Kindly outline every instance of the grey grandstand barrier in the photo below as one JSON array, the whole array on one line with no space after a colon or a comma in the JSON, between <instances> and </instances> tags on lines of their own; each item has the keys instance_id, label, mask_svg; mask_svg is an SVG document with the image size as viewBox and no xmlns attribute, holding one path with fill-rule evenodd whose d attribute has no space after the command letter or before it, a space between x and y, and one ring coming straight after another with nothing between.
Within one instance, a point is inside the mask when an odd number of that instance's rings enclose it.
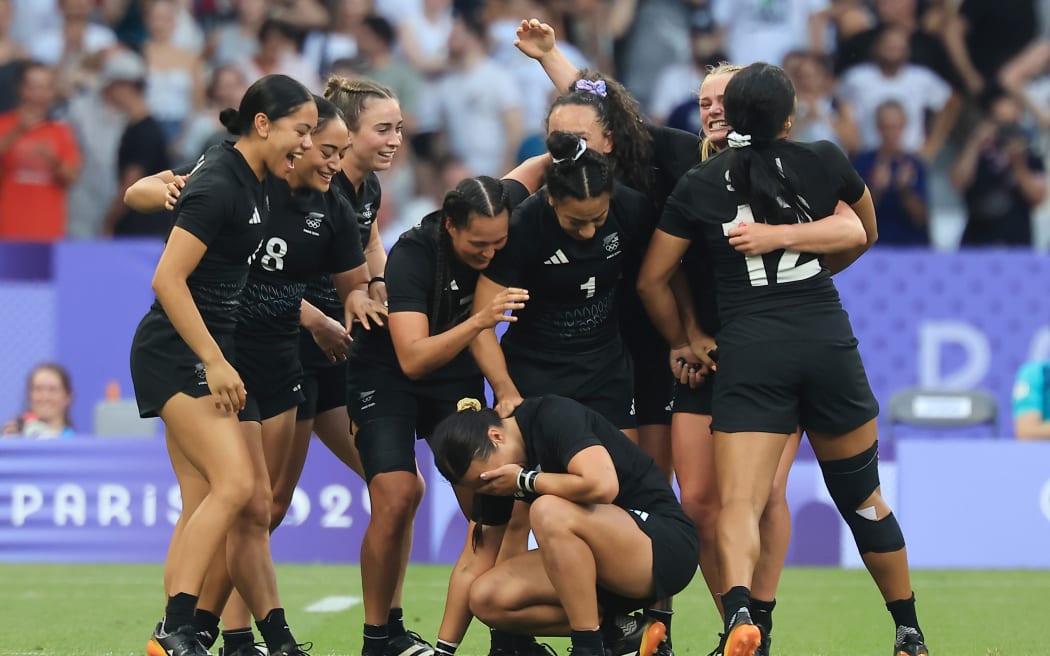
<instances>
[{"instance_id":1,"label":"grey grandstand barrier","mask_svg":"<svg viewBox=\"0 0 1050 656\"><path fill-rule=\"evenodd\" d=\"M997 437L998 402L992 394L982 389L958 390L935 389L916 387L898 389L890 399L886 423L888 436L892 436L896 425L900 424L933 429L953 429L985 425L990 427L992 437Z\"/></svg>"},{"instance_id":2,"label":"grey grandstand barrier","mask_svg":"<svg viewBox=\"0 0 1050 656\"><path fill-rule=\"evenodd\" d=\"M158 418L144 419L140 417L136 402L132 399L103 400L96 405L94 411L94 433L101 437L148 437L156 435Z\"/></svg>"}]
</instances>

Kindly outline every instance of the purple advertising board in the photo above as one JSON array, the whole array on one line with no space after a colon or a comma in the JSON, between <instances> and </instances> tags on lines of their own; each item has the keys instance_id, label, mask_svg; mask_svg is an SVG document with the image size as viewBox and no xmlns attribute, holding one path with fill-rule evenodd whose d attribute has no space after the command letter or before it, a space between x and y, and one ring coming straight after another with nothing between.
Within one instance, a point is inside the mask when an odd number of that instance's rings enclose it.
<instances>
[{"instance_id":1,"label":"purple advertising board","mask_svg":"<svg viewBox=\"0 0 1050 656\"><path fill-rule=\"evenodd\" d=\"M160 562L164 558L173 527L181 512L181 499L162 438L86 438L70 440L0 440L0 562ZM318 442L312 448L284 525L273 534L272 547L275 559L287 562L356 562L371 508L364 483ZM450 562L460 552L467 528L449 486L434 478L431 461L424 442L417 451L423 471L429 478L428 495L417 517L412 557L414 562Z\"/></svg>"}]
</instances>

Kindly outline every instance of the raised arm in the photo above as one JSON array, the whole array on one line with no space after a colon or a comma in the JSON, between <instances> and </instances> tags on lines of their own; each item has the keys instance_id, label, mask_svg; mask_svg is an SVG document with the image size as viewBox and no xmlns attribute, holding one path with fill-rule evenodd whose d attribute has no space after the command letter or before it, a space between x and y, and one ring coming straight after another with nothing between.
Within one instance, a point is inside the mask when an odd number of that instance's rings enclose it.
<instances>
[{"instance_id":1,"label":"raised arm","mask_svg":"<svg viewBox=\"0 0 1050 656\"><path fill-rule=\"evenodd\" d=\"M560 50L557 46L555 32L552 26L535 19L523 20L517 30L517 38L513 44L527 56L539 62L559 92L566 92L578 78L579 72Z\"/></svg>"}]
</instances>

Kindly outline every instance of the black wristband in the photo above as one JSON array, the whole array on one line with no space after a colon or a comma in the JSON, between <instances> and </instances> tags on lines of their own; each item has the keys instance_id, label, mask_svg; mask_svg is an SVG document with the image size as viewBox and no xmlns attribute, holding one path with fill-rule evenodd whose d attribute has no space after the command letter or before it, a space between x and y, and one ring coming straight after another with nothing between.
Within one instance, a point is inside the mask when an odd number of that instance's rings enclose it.
<instances>
[{"instance_id":1,"label":"black wristband","mask_svg":"<svg viewBox=\"0 0 1050 656\"><path fill-rule=\"evenodd\" d=\"M536 494L535 484L540 472L531 470L525 470L523 467L519 472L516 483L520 492Z\"/></svg>"},{"instance_id":2,"label":"black wristband","mask_svg":"<svg viewBox=\"0 0 1050 656\"><path fill-rule=\"evenodd\" d=\"M373 284L378 282L382 282L385 283L385 278L382 276L374 276L374 277L370 279L368 283L368 287L369 287Z\"/></svg>"}]
</instances>

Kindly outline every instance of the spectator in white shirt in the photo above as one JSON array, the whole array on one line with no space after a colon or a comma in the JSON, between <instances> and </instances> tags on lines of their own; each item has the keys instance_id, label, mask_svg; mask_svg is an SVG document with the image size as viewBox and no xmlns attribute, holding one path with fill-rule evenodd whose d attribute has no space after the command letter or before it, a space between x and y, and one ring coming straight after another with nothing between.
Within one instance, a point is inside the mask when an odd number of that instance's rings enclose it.
<instances>
[{"instance_id":1,"label":"spectator in white shirt","mask_svg":"<svg viewBox=\"0 0 1050 656\"><path fill-rule=\"evenodd\" d=\"M852 67L842 77L839 87L839 95L852 104L861 133L861 149L875 149L880 143L876 120L876 109L886 101L893 100L901 104L907 116L907 125L902 144L904 149L919 153L926 162L932 160L943 143L954 119L954 114L945 109L952 92L950 86L928 68L909 63L909 32L903 27L887 26L873 44L873 61ZM926 121L928 112L935 115L931 122Z\"/></svg>"}]
</instances>

